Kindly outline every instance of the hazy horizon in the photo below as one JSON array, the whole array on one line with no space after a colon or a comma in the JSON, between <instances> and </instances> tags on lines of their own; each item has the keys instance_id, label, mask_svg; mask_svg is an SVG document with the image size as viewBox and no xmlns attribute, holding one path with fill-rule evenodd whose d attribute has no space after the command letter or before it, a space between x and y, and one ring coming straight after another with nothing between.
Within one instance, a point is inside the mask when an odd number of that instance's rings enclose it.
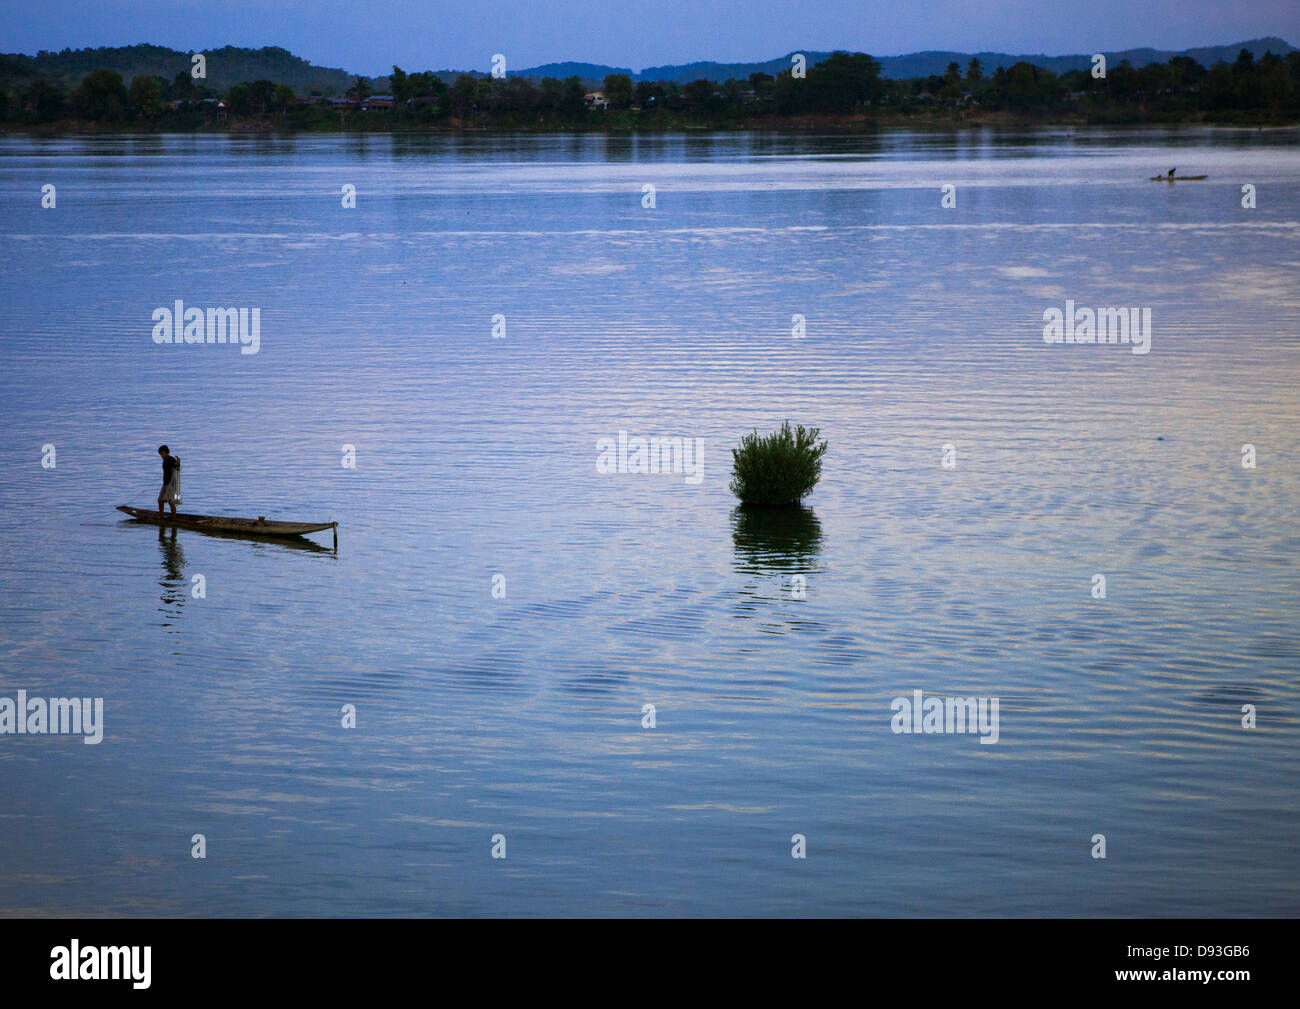
<instances>
[{"instance_id":1,"label":"hazy horizon","mask_svg":"<svg viewBox=\"0 0 1300 1009\"><path fill-rule=\"evenodd\" d=\"M254 48L278 46L319 66L372 76L386 75L394 64L413 69L488 70L493 53L504 53L511 69L578 61L641 71L649 67L697 62L758 62L796 51L858 50L885 57L928 51L989 52L1049 56L1146 48L1175 51L1274 36L1290 41L1300 35L1300 5L1279 0L1257 0L1230 8L1209 0L1161 0L1138 7L1110 0L1064 14L1044 0L995 0L974 11L956 0L940 0L925 7L827 0L794 10L775 0L714 4L704 8L678 0L665 0L653 11L559 0L542 10L520 0L503 0L490 8L453 0L434 10L411 0L394 0L364 8L333 2L268 4L236 0L219 9L185 0L178 2L110 0L94 9L65 0L19 5L0 34L4 51L27 53L149 44L184 50L204 50L227 45Z\"/></svg>"}]
</instances>

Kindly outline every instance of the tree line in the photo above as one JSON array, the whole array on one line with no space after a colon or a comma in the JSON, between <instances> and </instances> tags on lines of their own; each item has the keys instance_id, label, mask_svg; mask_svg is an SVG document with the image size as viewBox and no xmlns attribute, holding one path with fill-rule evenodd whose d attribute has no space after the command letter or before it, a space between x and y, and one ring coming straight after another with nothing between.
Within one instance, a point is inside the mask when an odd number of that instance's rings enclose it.
<instances>
[{"instance_id":1,"label":"tree line","mask_svg":"<svg viewBox=\"0 0 1300 1009\"><path fill-rule=\"evenodd\" d=\"M1057 74L1024 61L989 73L973 58L964 69L953 62L944 74L898 81L882 77L879 62L864 53L836 52L798 76L793 68L776 75L756 73L741 81L636 81L623 74L608 74L595 95L577 77L540 79L461 74L449 84L433 71L407 73L397 66L386 80L357 77L342 98L298 94L288 85L267 80L239 83L220 93L182 71L173 80L137 74L128 85L117 71L93 70L66 92L54 78L39 77L24 86L0 87L0 122L14 126L84 122L162 129L198 129L232 120L301 129L369 128L394 129L428 126L670 128L689 125L736 126L797 117L852 117L890 121L914 117L975 118L985 112L1101 123L1185 121L1300 122L1300 50L1282 57L1270 52L1257 60L1244 48L1233 63L1219 62L1208 69L1186 55L1136 69L1125 60L1100 76L1087 69ZM382 85L393 101L375 102L375 86Z\"/></svg>"}]
</instances>

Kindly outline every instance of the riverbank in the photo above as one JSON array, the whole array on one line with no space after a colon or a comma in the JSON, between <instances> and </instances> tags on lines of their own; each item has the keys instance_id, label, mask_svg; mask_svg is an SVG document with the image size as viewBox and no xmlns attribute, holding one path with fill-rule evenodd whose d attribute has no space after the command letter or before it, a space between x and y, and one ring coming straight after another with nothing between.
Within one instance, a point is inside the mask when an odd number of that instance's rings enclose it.
<instances>
[{"instance_id":1,"label":"riverbank","mask_svg":"<svg viewBox=\"0 0 1300 1009\"><path fill-rule=\"evenodd\" d=\"M1028 114L997 110L953 114L946 112L882 113L846 115L810 114L791 116L767 115L720 121L700 121L682 117L643 117L627 113L610 113L601 118L580 122L512 119L489 121L450 118L433 122L421 122L393 114L352 112L329 120L306 120L293 116L228 117L214 120L167 117L150 121L101 121L70 119L47 123L0 124L0 135L123 134L195 134L462 133L587 133L768 132L851 134L894 128L940 132L985 128L1079 128L1091 126L1154 127L1198 126L1278 130L1300 128L1300 120L1240 116L1236 117L1188 116L1164 119L1127 116L1100 117L1077 114Z\"/></svg>"}]
</instances>

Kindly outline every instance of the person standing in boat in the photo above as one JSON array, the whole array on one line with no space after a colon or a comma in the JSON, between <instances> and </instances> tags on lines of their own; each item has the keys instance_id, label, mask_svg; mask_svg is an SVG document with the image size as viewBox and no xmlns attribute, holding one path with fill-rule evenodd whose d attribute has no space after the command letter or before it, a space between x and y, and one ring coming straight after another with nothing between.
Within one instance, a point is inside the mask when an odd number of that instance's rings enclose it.
<instances>
[{"instance_id":1,"label":"person standing in boat","mask_svg":"<svg viewBox=\"0 0 1300 1009\"><path fill-rule=\"evenodd\" d=\"M177 511L177 506L181 501L181 489L180 480L181 462L178 457L171 455L167 444L159 447L158 452L162 459L163 473L163 485L158 498L158 510L161 515L164 511L164 502L169 503L173 516Z\"/></svg>"}]
</instances>

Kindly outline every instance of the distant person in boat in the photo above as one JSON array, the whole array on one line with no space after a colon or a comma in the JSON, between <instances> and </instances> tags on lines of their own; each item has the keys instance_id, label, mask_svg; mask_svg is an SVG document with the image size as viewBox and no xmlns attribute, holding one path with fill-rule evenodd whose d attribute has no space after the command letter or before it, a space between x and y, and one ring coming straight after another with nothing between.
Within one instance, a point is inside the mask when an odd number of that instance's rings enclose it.
<instances>
[{"instance_id":1,"label":"distant person in boat","mask_svg":"<svg viewBox=\"0 0 1300 1009\"><path fill-rule=\"evenodd\" d=\"M164 502L169 503L173 516L177 511L177 504L181 502L181 491L180 480L181 462L178 457L171 455L167 444L159 447L158 452L162 459L163 473L163 485L158 498L158 510L161 515L164 511Z\"/></svg>"}]
</instances>

